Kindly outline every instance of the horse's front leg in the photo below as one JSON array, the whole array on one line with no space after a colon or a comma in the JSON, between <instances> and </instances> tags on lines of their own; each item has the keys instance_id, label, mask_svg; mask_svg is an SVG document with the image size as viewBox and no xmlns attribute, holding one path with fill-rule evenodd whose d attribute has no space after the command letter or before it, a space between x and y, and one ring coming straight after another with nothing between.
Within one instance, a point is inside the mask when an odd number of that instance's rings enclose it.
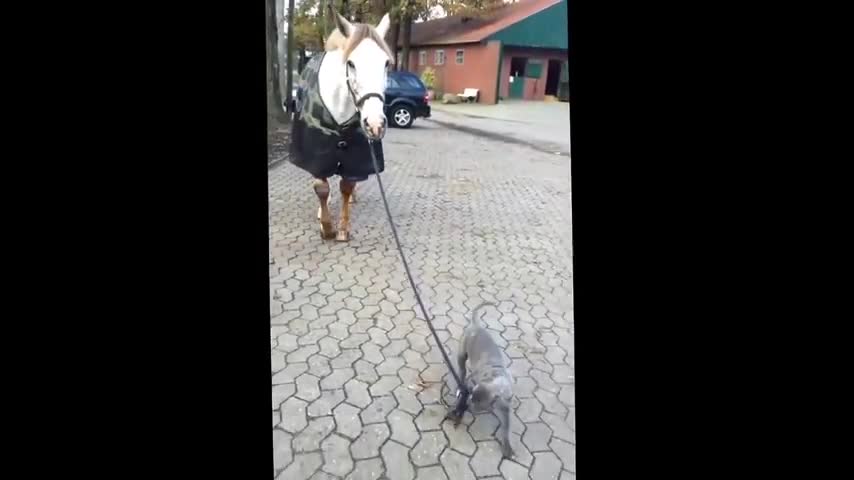
<instances>
[{"instance_id":1,"label":"horse's front leg","mask_svg":"<svg viewBox=\"0 0 854 480\"><path fill-rule=\"evenodd\" d=\"M323 239L332 239L335 235L335 231L332 224L332 220L328 205L329 196L330 192L328 180L325 178L316 178L314 181L314 189L320 203L320 206L318 212L318 218L320 222L321 235Z\"/></svg>"},{"instance_id":2,"label":"horse's front leg","mask_svg":"<svg viewBox=\"0 0 854 480\"><path fill-rule=\"evenodd\" d=\"M341 242L345 242L349 241L350 235L350 208L352 196L357 182L346 180L342 178L340 182L341 200L341 212L336 240Z\"/></svg>"}]
</instances>

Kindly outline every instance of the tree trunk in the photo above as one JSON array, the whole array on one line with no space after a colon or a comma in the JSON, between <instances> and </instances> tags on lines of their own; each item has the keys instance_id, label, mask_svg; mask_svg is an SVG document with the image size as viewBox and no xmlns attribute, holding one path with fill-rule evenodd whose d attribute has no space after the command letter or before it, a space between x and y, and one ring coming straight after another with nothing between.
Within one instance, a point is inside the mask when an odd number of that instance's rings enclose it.
<instances>
[{"instance_id":1,"label":"tree trunk","mask_svg":"<svg viewBox=\"0 0 854 480\"><path fill-rule=\"evenodd\" d=\"M396 19L393 19L390 28L390 33L391 37L389 43L390 46L394 55L394 59L393 59L395 71L399 70L401 66L398 61L398 45L400 32L401 28L400 21Z\"/></svg>"},{"instance_id":2,"label":"tree trunk","mask_svg":"<svg viewBox=\"0 0 854 480\"><path fill-rule=\"evenodd\" d=\"M307 62L305 46L301 46L299 49L299 59L297 71L301 74Z\"/></svg>"},{"instance_id":3,"label":"tree trunk","mask_svg":"<svg viewBox=\"0 0 854 480\"><path fill-rule=\"evenodd\" d=\"M267 58L267 65L268 129L273 130L277 129L279 125L288 121L286 114L284 113L279 80L279 67L277 41L277 31L276 19L275 0L266 0L266 14L267 18L266 27L267 46L266 50Z\"/></svg>"},{"instance_id":4,"label":"tree trunk","mask_svg":"<svg viewBox=\"0 0 854 480\"><path fill-rule=\"evenodd\" d=\"M402 20L401 30L400 34L403 36L402 41L402 66L401 70L409 71L410 69L409 63L410 51L411 31L412 19L411 14L406 13Z\"/></svg>"},{"instance_id":5,"label":"tree trunk","mask_svg":"<svg viewBox=\"0 0 854 480\"><path fill-rule=\"evenodd\" d=\"M287 16L288 24L287 47L287 53L286 94L286 104L290 107L292 102L293 80L293 75L294 39L295 35L294 30L294 10L295 0L288 0L288 11Z\"/></svg>"},{"instance_id":6,"label":"tree trunk","mask_svg":"<svg viewBox=\"0 0 854 480\"><path fill-rule=\"evenodd\" d=\"M322 27L322 36L320 40L320 45L323 46L328 35L327 12L327 6L331 0L320 0L317 14L319 23Z\"/></svg>"}]
</instances>

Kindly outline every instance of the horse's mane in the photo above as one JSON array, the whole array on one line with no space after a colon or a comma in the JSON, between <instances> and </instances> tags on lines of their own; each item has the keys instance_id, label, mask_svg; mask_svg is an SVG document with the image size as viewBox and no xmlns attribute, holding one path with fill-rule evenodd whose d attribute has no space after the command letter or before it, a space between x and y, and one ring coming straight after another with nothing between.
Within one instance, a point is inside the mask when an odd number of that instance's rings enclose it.
<instances>
[{"instance_id":1,"label":"horse's mane","mask_svg":"<svg viewBox=\"0 0 854 480\"><path fill-rule=\"evenodd\" d=\"M378 33L375 28L367 24L359 23L353 23L353 30L350 36L346 37L336 28L326 40L325 47L325 51L343 50L343 58L345 62L352 52L363 40L368 39L372 40L392 58L393 56L390 48L383 38Z\"/></svg>"}]
</instances>

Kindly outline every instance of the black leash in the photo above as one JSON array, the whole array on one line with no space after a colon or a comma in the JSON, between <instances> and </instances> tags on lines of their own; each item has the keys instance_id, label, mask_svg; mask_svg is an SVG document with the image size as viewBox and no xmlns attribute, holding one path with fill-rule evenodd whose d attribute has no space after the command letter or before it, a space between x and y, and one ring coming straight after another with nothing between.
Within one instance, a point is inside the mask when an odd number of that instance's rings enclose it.
<instances>
[{"instance_id":1,"label":"black leash","mask_svg":"<svg viewBox=\"0 0 854 480\"><path fill-rule=\"evenodd\" d=\"M379 172L379 168L374 149L375 142L369 138L369 147L375 171L375 174L387 216L393 235L398 250L406 273L410 284L413 290L418 304L440 351L444 359L458 386L458 404L455 411L460 415L464 411L467 398L467 389L465 384L461 380L441 342L420 297L402 248L390 210Z\"/></svg>"}]
</instances>

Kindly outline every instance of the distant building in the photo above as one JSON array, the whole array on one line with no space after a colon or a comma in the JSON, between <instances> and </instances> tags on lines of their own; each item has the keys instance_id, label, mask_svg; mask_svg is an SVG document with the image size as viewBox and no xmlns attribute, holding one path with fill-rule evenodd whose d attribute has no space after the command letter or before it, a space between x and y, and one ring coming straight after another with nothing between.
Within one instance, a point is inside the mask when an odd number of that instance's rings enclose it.
<instances>
[{"instance_id":1,"label":"distant building","mask_svg":"<svg viewBox=\"0 0 854 480\"><path fill-rule=\"evenodd\" d=\"M568 102L568 41L567 0L522 0L499 9L481 18L449 17L413 24L410 46L409 70L419 74L428 66L436 71L436 90L446 93L461 93L467 88L479 88L479 103L495 104L501 99L543 100L547 94Z\"/></svg>"}]
</instances>

